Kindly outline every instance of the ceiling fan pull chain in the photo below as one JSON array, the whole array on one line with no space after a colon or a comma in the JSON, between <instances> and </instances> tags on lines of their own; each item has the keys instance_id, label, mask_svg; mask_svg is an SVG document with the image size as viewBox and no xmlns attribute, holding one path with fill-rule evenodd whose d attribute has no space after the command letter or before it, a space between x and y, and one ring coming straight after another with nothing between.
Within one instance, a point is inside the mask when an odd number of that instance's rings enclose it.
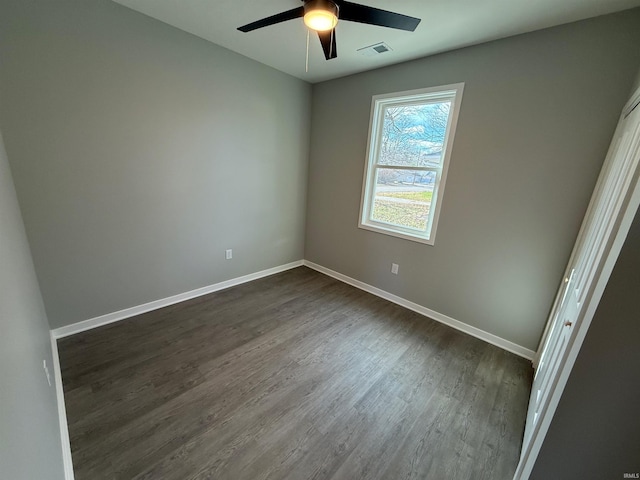
<instances>
[{"instance_id":1,"label":"ceiling fan pull chain","mask_svg":"<svg viewBox=\"0 0 640 480\"><path fill-rule=\"evenodd\" d=\"M310 32L308 28L307 30L306 50L305 74L306 73L308 73L309 57L309 42Z\"/></svg>"}]
</instances>

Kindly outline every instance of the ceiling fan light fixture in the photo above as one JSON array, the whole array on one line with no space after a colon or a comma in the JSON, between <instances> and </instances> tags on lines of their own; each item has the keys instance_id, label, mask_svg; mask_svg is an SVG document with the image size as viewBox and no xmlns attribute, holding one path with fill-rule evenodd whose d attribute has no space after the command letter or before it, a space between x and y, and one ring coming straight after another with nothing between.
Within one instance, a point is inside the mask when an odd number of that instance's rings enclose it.
<instances>
[{"instance_id":1,"label":"ceiling fan light fixture","mask_svg":"<svg viewBox=\"0 0 640 480\"><path fill-rule=\"evenodd\" d=\"M318 31L328 31L332 29L336 26L338 20L336 16L332 13L324 10L312 10L304 15L304 22L307 27L313 30Z\"/></svg>"},{"instance_id":2,"label":"ceiling fan light fixture","mask_svg":"<svg viewBox=\"0 0 640 480\"><path fill-rule=\"evenodd\" d=\"M310 29L321 32L332 30L338 24L338 8L336 4L327 0L312 0L305 3L304 23Z\"/></svg>"}]
</instances>

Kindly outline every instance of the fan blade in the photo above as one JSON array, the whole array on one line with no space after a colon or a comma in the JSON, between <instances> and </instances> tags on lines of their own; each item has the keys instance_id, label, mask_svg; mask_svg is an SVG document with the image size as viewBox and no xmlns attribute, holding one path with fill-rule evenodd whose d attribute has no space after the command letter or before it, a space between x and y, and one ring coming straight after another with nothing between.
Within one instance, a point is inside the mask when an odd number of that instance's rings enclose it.
<instances>
[{"instance_id":1,"label":"fan blade","mask_svg":"<svg viewBox=\"0 0 640 480\"><path fill-rule=\"evenodd\" d=\"M325 55L326 61L337 57L336 42L336 38L335 29L331 30L322 32L319 31L317 32Z\"/></svg>"},{"instance_id":2,"label":"fan blade","mask_svg":"<svg viewBox=\"0 0 640 480\"><path fill-rule=\"evenodd\" d=\"M246 33L260 28L272 25L293 19L303 17L304 15L304 7L299 7L294 9L277 14L251 23L237 28L238 30Z\"/></svg>"},{"instance_id":3,"label":"fan blade","mask_svg":"<svg viewBox=\"0 0 640 480\"><path fill-rule=\"evenodd\" d=\"M409 31L414 31L420 23L421 19L367 6L353 3L346 1L338 1L339 11L339 19L343 20L375 25Z\"/></svg>"}]
</instances>

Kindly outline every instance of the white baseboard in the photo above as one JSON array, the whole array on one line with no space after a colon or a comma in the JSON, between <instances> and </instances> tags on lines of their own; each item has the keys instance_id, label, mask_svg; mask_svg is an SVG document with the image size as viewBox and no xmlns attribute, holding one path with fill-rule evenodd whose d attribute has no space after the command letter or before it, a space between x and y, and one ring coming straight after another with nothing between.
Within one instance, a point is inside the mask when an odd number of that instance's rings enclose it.
<instances>
[{"instance_id":1,"label":"white baseboard","mask_svg":"<svg viewBox=\"0 0 640 480\"><path fill-rule=\"evenodd\" d=\"M408 300L335 271L304 259L303 264L308 267L372 294L385 299L456 329L492 344L512 353L530 360L534 358L535 352L512 342L487 332Z\"/></svg>"},{"instance_id":2,"label":"white baseboard","mask_svg":"<svg viewBox=\"0 0 640 480\"><path fill-rule=\"evenodd\" d=\"M257 272L151 302L86 320L52 330L52 338L56 339L61 338L119 321L154 310L264 277L304 265L353 286L385 299L447 325L497 346L503 349L530 360L534 358L535 352L519 345L413 302L337 272L308 260L301 260Z\"/></svg>"},{"instance_id":3,"label":"white baseboard","mask_svg":"<svg viewBox=\"0 0 640 480\"><path fill-rule=\"evenodd\" d=\"M56 390L60 432L62 453L63 458L64 476L65 480L74 480L74 475L67 420L63 386L57 344L57 340L51 330L50 334L53 362L54 378L54 382Z\"/></svg>"},{"instance_id":4,"label":"white baseboard","mask_svg":"<svg viewBox=\"0 0 640 480\"><path fill-rule=\"evenodd\" d=\"M51 332L54 338L58 339L129 318L137 315L168 306L214 292L298 267L303 265L303 260L297 261L275 267L203 287L193 290L140 305L103 315L62 327L54 329Z\"/></svg>"}]
</instances>

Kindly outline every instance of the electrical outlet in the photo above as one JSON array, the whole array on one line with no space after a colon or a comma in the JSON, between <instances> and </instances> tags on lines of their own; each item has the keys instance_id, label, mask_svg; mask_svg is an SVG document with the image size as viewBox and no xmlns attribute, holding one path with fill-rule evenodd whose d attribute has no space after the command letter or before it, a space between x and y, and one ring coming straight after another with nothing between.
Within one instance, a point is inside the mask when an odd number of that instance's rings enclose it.
<instances>
[{"instance_id":1,"label":"electrical outlet","mask_svg":"<svg viewBox=\"0 0 640 480\"><path fill-rule=\"evenodd\" d=\"M43 360L43 368L48 382L49 386L52 386L51 379L46 360Z\"/></svg>"},{"instance_id":2,"label":"electrical outlet","mask_svg":"<svg viewBox=\"0 0 640 480\"><path fill-rule=\"evenodd\" d=\"M232 249L227 249L225 252L225 257L228 261L229 260L233 258L233 253Z\"/></svg>"},{"instance_id":3,"label":"electrical outlet","mask_svg":"<svg viewBox=\"0 0 640 480\"><path fill-rule=\"evenodd\" d=\"M399 270L399 265L394 263L392 263L391 269L391 273L397 275Z\"/></svg>"}]
</instances>

